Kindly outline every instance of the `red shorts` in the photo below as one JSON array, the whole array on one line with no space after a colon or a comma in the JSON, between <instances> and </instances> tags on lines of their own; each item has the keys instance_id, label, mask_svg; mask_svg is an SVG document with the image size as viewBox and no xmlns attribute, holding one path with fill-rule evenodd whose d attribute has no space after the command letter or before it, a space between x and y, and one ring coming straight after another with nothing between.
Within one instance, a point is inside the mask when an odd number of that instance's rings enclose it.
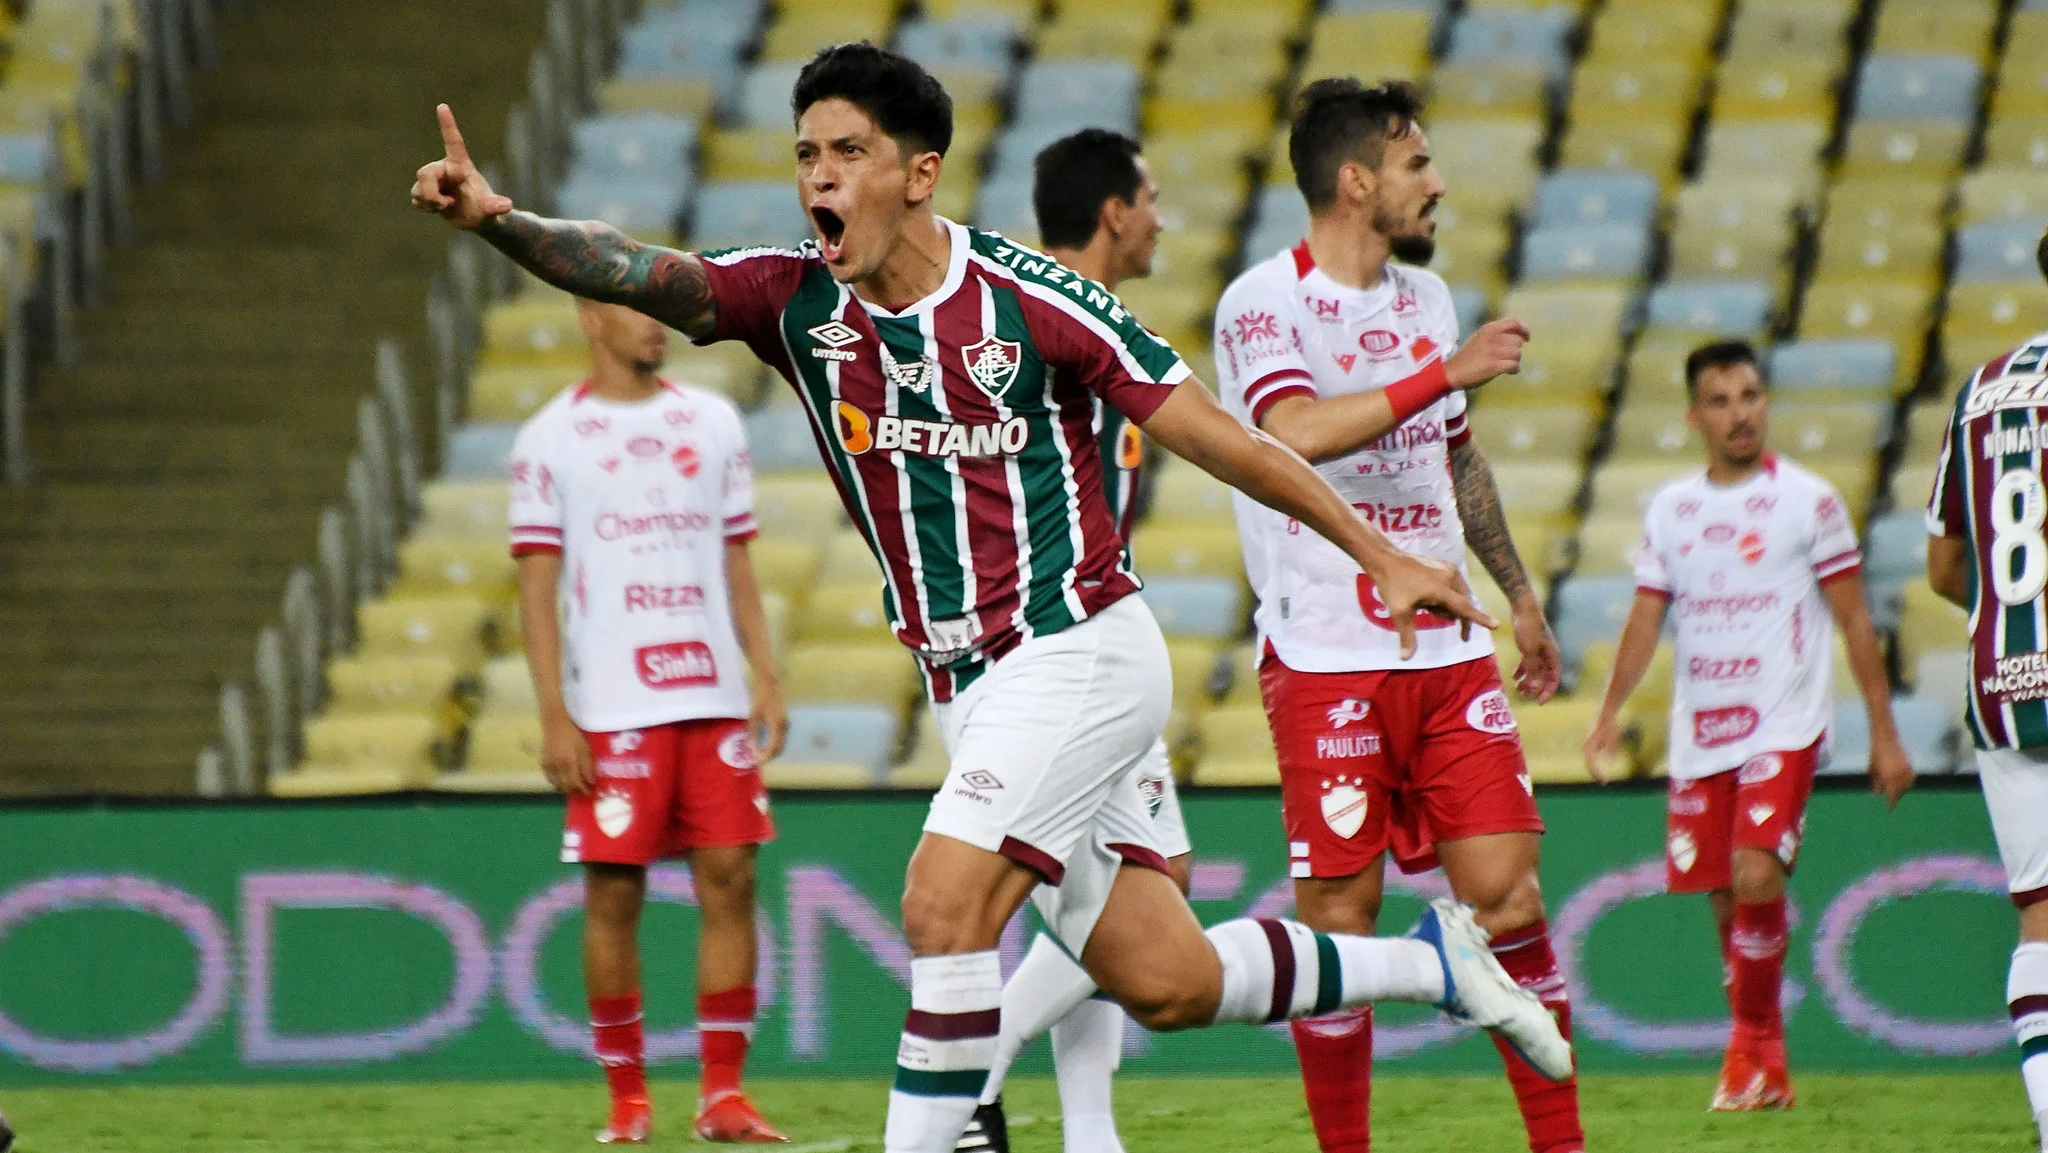
<instances>
[{"instance_id":1,"label":"red shorts","mask_svg":"<svg viewBox=\"0 0 2048 1153\"><path fill-rule=\"evenodd\" d=\"M1269 647L1260 666L1261 690L1278 754L1291 877L1337 878L1359 874L1389 848L1402 871L1416 872L1436 866L1434 844L1478 835L1543 831L1515 724L1492 656L1438 669L1311 673L1289 669Z\"/></svg>"},{"instance_id":2,"label":"red shorts","mask_svg":"<svg viewBox=\"0 0 2048 1153\"><path fill-rule=\"evenodd\" d=\"M1693 780L1671 780L1668 793L1667 890L1673 893L1699 893L1732 889L1732 852L1738 849L1758 849L1775 855L1791 872L1803 837L1806 804L1811 792L1824 737L1798 751L1758 754L1736 769Z\"/></svg>"},{"instance_id":3,"label":"red shorts","mask_svg":"<svg viewBox=\"0 0 2048 1153\"><path fill-rule=\"evenodd\" d=\"M562 861L644 865L698 848L758 844L774 838L768 796L743 719L715 718L679 722L613 733L586 733L595 764L596 784L593 792L568 796L562 852Z\"/></svg>"}]
</instances>

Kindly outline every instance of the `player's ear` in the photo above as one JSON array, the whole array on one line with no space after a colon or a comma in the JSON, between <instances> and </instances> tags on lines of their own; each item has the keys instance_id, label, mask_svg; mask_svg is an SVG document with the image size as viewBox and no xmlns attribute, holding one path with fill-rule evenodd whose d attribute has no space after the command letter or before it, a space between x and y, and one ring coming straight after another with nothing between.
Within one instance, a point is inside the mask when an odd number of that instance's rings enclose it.
<instances>
[{"instance_id":1,"label":"player's ear","mask_svg":"<svg viewBox=\"0 0 2048 1153\"><path fill-rule=\"evenodd\" d=\"M1342 164L1337 171L1337 190L1340 197L1362 202L1371 198L1377 191L1377 175L1363 163L1355 160Z\"/></svg>"},{"instance_id":2,"label":"player's ear","mask_svg":"<svg viewBox=\"0 0 2048 1153\"><path fill-rule=\"evenodd\" d=\"M1107 230L1112 237L1121 237L1126 229L1133 206L1119 197L1113 195L1105 198L1098 215L1098 228Z\"/></svg>"},{"instance_id":3,"label":"player's ear","mask_svg":"<svg viewBox=\"0 0 2048 1153\"><path fill-rule=\"evenodd\" d=\"M943 165L943 158L936 151L923 151L911 156L907 169L906 202L913 206L930 201L935 194Z\"/></svg>"}]
</instances>

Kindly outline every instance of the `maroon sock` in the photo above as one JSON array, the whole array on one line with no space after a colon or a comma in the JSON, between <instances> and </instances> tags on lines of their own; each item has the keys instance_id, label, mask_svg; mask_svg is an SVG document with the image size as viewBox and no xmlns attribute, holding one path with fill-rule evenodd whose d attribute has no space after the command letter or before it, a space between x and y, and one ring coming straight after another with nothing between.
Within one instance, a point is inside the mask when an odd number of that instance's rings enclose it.
<instances>
[{"instance_id":1,"label":"maroon sock","mask_svg":"<svg viewBox=\"0 0 2048 1153\"><path fill-rule=\"evenodd\" d=\"M755 986L747 985L723 991L701 994L698 1000L698 1025L700 1032L702 1069L701 1085L703 1098L708 1099L720 1093L739 1089L755 1018L756 994Z\"/></svg>"},{"instance_id":2,"label":"maroon sock","mask_svg":"<svg viewBox=\"0 0 2048 1153\"><path fill-rule=\"evenodd\" d=\"M1782 897L1768 902L1735 904L1729 960L1732 974L1730 998L1735 1020L1735 1038L1782 1052L1783 1025L1779 1001L1788 931L1785 901Z\"/></svg>"},{"instance_id":3,"label":"maroon sock","mask_svg":"<svg viewBox=\"0 0 2048 1153\"><path fill-rule=\"evenodd\" d=\"M588 999L596 1057L605 1070L613 1100L647 1097L646 1087L641 994L636 992L624 996Z\"/></svg>"},{"instance_id":4,"label":"maroon sock","mask_svg":"<svg viewBox=\"0 0 2048 1153\"><path fill-rule=\"evenodd\" d=\"M1317 1018L1293 1020L1290 1026L1302 1071L1306 1101L1321 1153L1368 1153L1370 1146L1370 1104L1372 1045L1372 1010L1370 1005Z\"/></svg>"},{"instance_id":5,"label":"maroon sock","mask_svg":"<svg viewBox=\"0 0 2048 1153\"><path fill-rule=\"evenodd\" d=\"M1495 1043L1501 1053L1525 1126L1530 1148L1537 1153L1562 1153L1584 1149L1584 1135L1579 1116L1576 1076L1564 1082L1552 1082L1526 1063L1510 1046L1496 1036ZM1567 1041L1571 1038L1570 1011L1564 984L1549 940L1546 922L1540 920L1530 926L1494 937L1491 948L1503 968L1519 985L1533 993L1553 1013Z\"/></svg>"}]
</instances>

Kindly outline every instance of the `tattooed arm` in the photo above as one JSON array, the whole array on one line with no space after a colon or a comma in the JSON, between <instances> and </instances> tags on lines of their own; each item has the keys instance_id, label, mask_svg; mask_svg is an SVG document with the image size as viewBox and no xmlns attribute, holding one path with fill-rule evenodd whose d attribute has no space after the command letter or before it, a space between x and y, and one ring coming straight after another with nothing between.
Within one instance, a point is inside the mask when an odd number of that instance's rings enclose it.
<instances>
[{"instance_id":1,"label":"tattooed arm","mask_svg":"<svg viewBox=\"0 0 2048 1153\"><path fill-rule=\"evenodd\" d=\"M1449 463L1457 508L1466 542L1511 604L1515 641L1523 659L1515 679L1524 696L1543 702L1555 692L1561 679L1561 658L1537 597L1511 537L1493 472L1478 446L1469 440L1450 451Z\"/></svg>"},{"instance_id":2,"label":"tattooed arm","mask_svg":"<svg viewBox=\"0 0 2048 1153\"><path fill-rule=\"evenodd\" d=\"M421 167L410 194L414 206L437 214L453 226L475 231L492 245L547 282L580 296L632 307L699 339L710 337L716 329L717 312L703 263L694 255L640 243L602 223L553 220L514 210L511 199L493 191L471 160L451 110L445 104L437 107L445 157Z\"/></svg>"}]
</instances>

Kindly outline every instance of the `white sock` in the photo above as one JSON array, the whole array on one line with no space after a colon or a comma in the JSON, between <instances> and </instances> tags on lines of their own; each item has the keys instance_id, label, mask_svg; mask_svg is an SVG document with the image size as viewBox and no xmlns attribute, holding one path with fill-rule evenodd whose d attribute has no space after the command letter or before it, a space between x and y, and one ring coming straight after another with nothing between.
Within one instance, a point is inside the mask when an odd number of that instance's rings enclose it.
<instances>
[{"instance_id":1,"label":"white sock","mask_svg":"<svg viewBox=\"0 0 2048 1153\"><path fill-rule=\"evenodd\" d=\"M1124 1153L1115 1125L1112 1107L1112 1077L1120 1062L1125 1013L1118 1004L1100 999L1089 999L1076 1006L1052 1028L1052 1042L1064 1133L1064 1153Z\"/></svg>"},{"instance_id":2,"label":"white sock","mask_svg":"<svg viewBox=\"0 0 2048 1153\"><path fill-rule=\"evenodd\" d=\"M2021 1051L2021 1069L2030 1107L2040 1131L2043 1149L2048 1151L2048 942L2022 941L2014 951L2009 971L2007 997L2015 1034Z\"/></svg>"},{"instance_id":3,"label":"white sock","mask_svg":"<svg viewBox=\"0 0 2048 1153\"><path fill-rule=\"evenodd\" d=\"M999 1030L1002 983L998 952L989 951L912 959L911 1006L900 1041L895 1082L891 1092L885 1129L886 1153L951 1153L975 1110L978 1090L986 1082Z\"/></svg>"},{"instance_id":4,"label":"white sock","mask_svg":"<svg viewBox=\"0 0 2048 1153\"><path fill-rule=\"evenodd\" d=\"M1206 934L1222 959L1224 987L1214 1022L1266 1023L1302 1016L1320 1015L1381 1000L1437 1003L1445 997L1443 969L1434 946L1417 940L1318 933L1297 922L1278 920L1235 920L1212 927Z\"/></svg>"},{"instance_id":5,"label":"white sock","mask_svg":"<svg viewBox=\"0 0 2048 1153\"><path fill-rule=\"evenodd\" d=\"M1035 936L1026 956L1001 990L1002 1025L980 1102L991 1103L1000 1095L1008 1069L1025 1046L1095 994L1098 988L1082 967L1047 934Z\"/></svg>"}]
</instances>

